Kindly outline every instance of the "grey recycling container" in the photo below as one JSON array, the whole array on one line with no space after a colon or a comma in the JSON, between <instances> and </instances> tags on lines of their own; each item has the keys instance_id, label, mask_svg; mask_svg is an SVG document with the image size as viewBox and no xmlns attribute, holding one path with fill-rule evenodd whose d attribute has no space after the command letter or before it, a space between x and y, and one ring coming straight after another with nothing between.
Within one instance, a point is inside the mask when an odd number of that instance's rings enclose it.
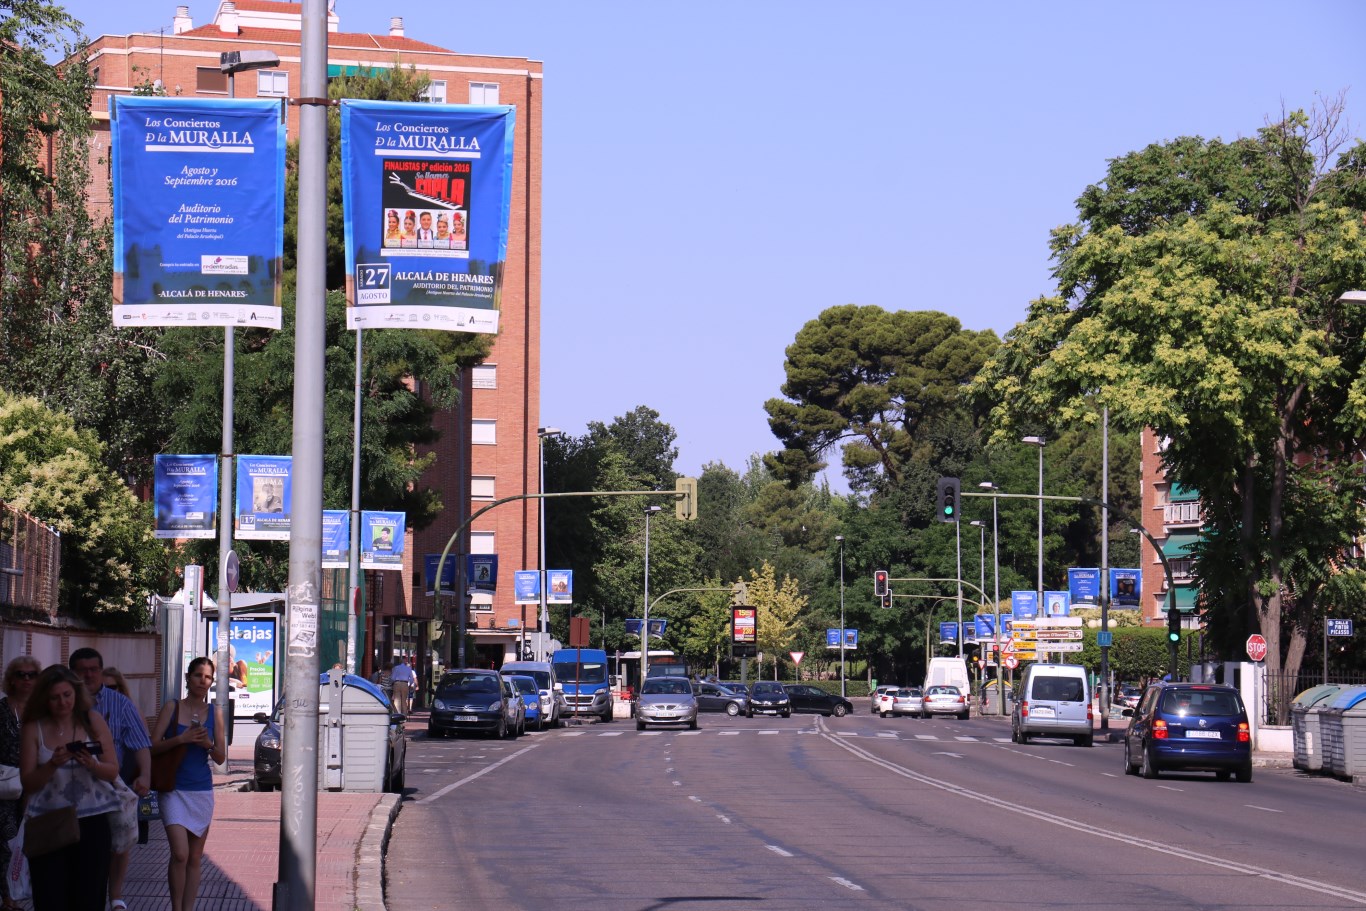
<instances>
[{"instance_id":1,"label":"grey recycling container","mask_svg":"<svg viewBox=\"0 0 1366 911\"><path fill-rule=\"evenodd\" d=\"M1328 684L1313 686L1298 695L1291 703L1291 714L1293 741L1293 767L1303 771L1320 771L1323 765L1322 734L1319 716L1341 690L1341 685Z\"/></svg>"},{"instance_id":2,"label":"grey recycling container","mask_svg":"<svg viewBox=\"0 0 1366 911\"><path fill-rule=\"evenodd\" d=\"M1323 742L1322 767L1324 771L1339 777L1351 778L1366 771L1366 729L1362 727L1366 719L1366 686L1351 686L1343 688L1319 714L1319 721Z\"/></svg>"},{"instance_id":3,"label":"grey recycling container","mask_svg":"<svg viewBox=\"0 0 1366 911\"><path fill-rule=\"evenodd\" d=\"M392 704L380 688L362 677L334 670L320 676L318 717L318 786L320 790L364 792L382 792L391 787L402 788L404 743L401 721L395 720ZM398 728L392 763L390 742L395 724Z\"/></svg>"}]
</instances>

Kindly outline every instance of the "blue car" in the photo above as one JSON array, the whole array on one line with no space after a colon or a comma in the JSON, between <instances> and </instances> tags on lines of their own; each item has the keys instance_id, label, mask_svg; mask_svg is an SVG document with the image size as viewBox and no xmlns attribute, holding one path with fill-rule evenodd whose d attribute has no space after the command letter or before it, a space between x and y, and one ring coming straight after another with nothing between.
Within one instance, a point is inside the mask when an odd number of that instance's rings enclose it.
<instances>
[{"instance_id":1,"label":"blue car","mask_svg":"<svg viewBox=\"0 0 1366 911\"><path fill-rule=\"evenodd\" d=\"M512 682L521 696L525 706L525 720L527 725L534 724L538 731L544 729L544 720L540 711L540 691L536 680L528 675L507 675L507 679Z\"/></svg>"},{"instance_id":2,"label":"blue car","mask_svg":"<svg viewBox=\"0 0 1366 911\"><path fill-rule=\"evenodd\" d=\"M1145 778L1157 778L1161 771L1212 771L1221 782L1235 776L1238 782L1250 782L1252 777L1252 748L1248 715L1236 689L1229 686L1162 682L1146 688L1136 709L1124 709L1122 714L1132 719L1125 735L1124 761L1126 774L1140 774Z\"/></svg>"}]
</instances>

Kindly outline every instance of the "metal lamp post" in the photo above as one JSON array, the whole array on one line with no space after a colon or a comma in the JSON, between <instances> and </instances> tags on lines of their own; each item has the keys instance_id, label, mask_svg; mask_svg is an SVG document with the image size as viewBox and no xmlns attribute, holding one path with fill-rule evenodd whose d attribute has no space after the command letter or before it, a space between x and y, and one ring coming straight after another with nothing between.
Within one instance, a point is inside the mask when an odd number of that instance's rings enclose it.
<instances>
[{"instance_id":1,"label":"metal lamp post","mask_svg":"<svg viewBox=\"0 0 1366 911\"><path fill-rule=\"evenodd\" d=\"M545 548L545 497L541 496L539 506L539 536L538 581L540 619L539 623L541 634L539 638L537 659L545 662L549 631L546 585ZM547 437L562 435L562 430L554 427L541 427L537 429L539 461L539 493L545 494L544 473L544 442Z\"/></svg>"},{"instance_id":2,"label":"metal lamp post","mask_svg":"<svg viewBox=\"0 0 1366 911\"><path fill-rule=\"evenodd\" d=\"M840 584L840 665L841 696L846 697L846 664L845 645L846 641L845 624L844 593L844 536L838 534L835 539L839 546L840 570L839 580Z\"/></svg>"},{"instance_id":3,"label":"metal lamp post","mask_svg":"<svg viewBox=\"0 0 1366 911\"><path fill-rule=\"evenodd\" d=\"M999 573L999 546L997 497L992 495L993 559L993 577L994 581L993 596L994 600L995 636L997 644L1003 639L1000 618ZM1004 673L998 650L997 675L1001 716L1005 715ZM979 488L995 494L999 490L994 483L990 481L979 483Z\"/></svg>"},{"instance_id":4,"label":"metal lamp post","mask_svg":"<svg viewBox=\"0 0 1366 911\"><path fill-rule=\"evenodd\" d=\"M1038 498L1037 571L1037 588L1040 608L1042 605L1044 594L1044 555L1043 544L1044 530L1043 481L1044 471L1043 452L1046 440L1041 436L1026 436L1021 439L1023 443L1038 446Z\"/></svg>"},{"instance_id":5,"label":"metal lamp post","mask_svg":"<svg viewBox=\"0 0 1366 911\"><path fill-rule=\"evenodd\" d=\"M644 578L644 606L641 630L641 675L640 682L642 687L648 676L649 604L649 560L650 538L650 518L661 510L661 506L653 505L645 508Z\"/></svg>"}]
</instances>

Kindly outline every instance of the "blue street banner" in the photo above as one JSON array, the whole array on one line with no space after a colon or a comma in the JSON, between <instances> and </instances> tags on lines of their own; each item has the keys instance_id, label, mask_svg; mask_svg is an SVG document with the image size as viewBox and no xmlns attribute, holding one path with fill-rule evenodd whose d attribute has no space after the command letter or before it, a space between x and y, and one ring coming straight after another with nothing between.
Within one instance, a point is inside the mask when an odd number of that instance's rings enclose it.
<instances>
[{"instance_id":1,"label":"blue street banner","mask_svg":"<svg viewBox=\"0 0 1366 911\"><path fill-rule=\"evenodd\" d=\"M1016 590L1011 592L1012 614L1013 618L1023 620L1032 620L1038 615L1038 593L1034 591L1024 591Z\"/></svg>"},{"instance_id":2,"label":"blue street banner","mask_svg":"<svg viewBox=\"0 0 1366 911\"><path fill-rule=\"evenodd\" d=\"M1068 585L1072 604L1080 606L1100 606L1101 573L1098 568L1069 568L1067 572L1068 576Z\"/></svg>"},{"instance_id":3,"label":"blue street banner","mask_svg":"<svg viewBox=\"0 0 1366 911\"><path fill-rule=\"evenodd\" d=\"M952 621L940 622L940 643L957 643L958 639L958 631L959 623Z\"/></svg>"},{"instance_id":4,"label":"blue street banner","mask_svg":"<svg viewBox=\"0 0 1366 911\"><path fill-rule=\"evenodd\" d=\"M154 455L155 537L159 539L210 539L217 537L216 528L218 490L218 455L163 455Z\"/></svg>"},{"instance_id":5,"label":"blue street banner","mask_svg":"<svg viewBox=\"0 0 1366 911\"><path fill-rule=\"evenodd\" d=\"M853 650L857 648L858 642L858 630L846 628L844 631L844 651ZM827 648L840 649L840 630L836 628L827 628Z\"/></svg>"},{"instance_id":6,"label":"blue street banner","mask_svg":"<svg viewBox=\"0 0 1366 911\"><path fill-rule=\"evenodd\" d=\"M230 699L235 717L249 719L258 712L272 712L276 701L275 683L276 645L276 620L268 618L256 619L232 619L229 624L229 656L228 667ZM212 656L216 655L218 620L210 620L207 626L207 640L201 653Z\"/></svg>"},{"instance_id":7,"label":"blue street banner","mask_svg":"<svg viewBox=\"0 0 1366 911\"><path fill-rule=\"evenodd\" d=\"M324 510L322 518L322 569L348 569L350 565L350 512L346 510Z\"/></svg>"},{"instance_id":8,"label":"blue street banner","mask_svg":"<svg viewBox=\"0 0 1366 911\"><path fill-rule=\"evenodd\" d=\"M650 619L649 624L649 637L662 637L667 627L667 619ZM640 637L642 618L627 618L625 622L625 633L629 636Z\"/></svg>"},{"instance_id":9,"label":"blue street banner","mask_svg":"<svg viewBox=\"0 0 1366 911\"><path fill-rule=\"evenodd\" d=\"M976 614L974 618L974 628L975 636L978 641L983 641L990 642L995 641L995 617L991 615Z\"/></svg>"},{"instance_id":10,"label":"blue street banner","mask_svg":"<svg viewBox=\"0 0 1366 911\"><path fill-rule=\"evenodd\" d=\"M426 104L343 99L341 103L341 153L349 328L409 327L483 333L498 332L502 269L506 258L512 179L515 107Z\"/></svg>"},{"instance_id":11,"label":"blue street banner","mask_svg":"<svg viewBox=\"0 0 1366 911\"><path fill-rule=\"evenodd\" d=\"M281 325L280 287L283 261L286 133L281 100L110 96L114 246L113 319L115 326L250 326L278 329Z\"/></svg>"},{"instance_id":12,"label":"blue street banner","mask_svg":"<svg viewBox=\"0 0 1366 911\"><path fill-rule=\"evenodd\" d=\"M494 554L467 554L466 561L467 594L485 593L492 594L497 592L498 557Z\"/></svg>"},{"instance_id":13,"label":"blue street banner","mask_svg":"<svg viewBox=\"0 0 1366 911\"><path fill-rule=\"evenodd\" d=\"M547 570L547 604L572 604L572 584L573 570Z\"/></svg>"},{"instance_id":14,"label":"blue street banner","mask_svg":"<svg viewBox=\"0 0 1366 911\"><path fill-rule=\"evenodd\" d=\"M406 516L405 512L385 511L362 511L360 534L360 568L365 569L388 570L402 570L404 557Z\"/></svg>"},{"instance_id":15,"label":"blue street banner","mask_svg":"<svg viewBox=\"0 0 1366 911\"><path fill-rule=\"evenodd\" d=\"M428 596L436 595L435 580L441 554L424 554L424 570L425 592ZM442 576L441 595L456 595L456 571L457 559L448 555L442 569Z\"/></svg>"},{"instance_id":16,"label":"blue street banner","mask_svg":"<svg viewBox=\"0 0 1366 911\"><path fill-rule=\"evenodd\" d=\"M540 572L532 570L514 571L514 604L539 604L540 592Z\"/></svg>"},{"instance_id":17,"label":"blue street banner","mask_svg":"<svg viewBox=\"0 0 1366 911\"><path fill-rule=\"evenodd\" d=\"M1138 607L1141 602L1141 571L1136 568L1110 568L1111 605L1115 607Z\"/></svg>"},{"instance_id":18,"label":"blue street banner","mask_svg":"<svg viewBox=\"0 0 1366 911\"><path fill-rule=\"evenodd\" d=\"M236 539L288 540L290 531L290 509L292 489L292 456L273 456L239 455L237 459L236 492Z\"/></svg>"},{"instance_id":19,"label":"blue street banner","mask_svg":"<svg viewBox=\"0 0 1366 911\"><path fill-rule=\"evenodd\" d=\"M1045 591L1046 617L1065 617L1070 616L1070 593L1065 591Z\"/></svg>"}]
</instances>

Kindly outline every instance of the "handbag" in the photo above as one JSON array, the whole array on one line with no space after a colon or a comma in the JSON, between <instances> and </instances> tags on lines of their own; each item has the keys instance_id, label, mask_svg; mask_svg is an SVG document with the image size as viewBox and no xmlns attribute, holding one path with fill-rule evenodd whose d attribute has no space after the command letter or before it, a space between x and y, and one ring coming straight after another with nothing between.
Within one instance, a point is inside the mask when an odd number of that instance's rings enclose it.
<instances>
[{"instance_id":1,"label":"handbag","mask_svg":"<svg viewBox=\"0 0 1366 911\"><path fill-rule=\"evenodd\" d=\"M23 853L30 858L40 857L77 843L80 839L80 830L75 808L67 805L41 814L26 817L24 825Z\"/></svg>"},{"instance_id":2,"label":"handbag","mask_svg":"<svg viewBox=\"0 0 1366 911\"><path fill-rule=\"evenodd\" d=\"M20 779L20 771L16 766L0 765L0 800L17 800L22 794L22 785Z\"/></svg>"},{"instance_id":3,"label":"handbag","mask_svg":"<svg viewBox=\"0 0 1366 911\"><path fill-rule=\"evenodd\" d=\"M16 834L9 842L10 859L5 874L7 893L11 901L26 901L32 898L30 871L27 857L23 852L25 829L25 821L21 818Z\"/></svg>"},{"instance_id":4,"label":"handbag","mask_svg":"<svg viewBox=\"0 0 1366 911\"><path fill-rule=\"evenodd\" d=\"M176 775L187 749L188 744L181 744L173 748L152 756L151 789L160 792L169 792L175 790ZM178 699L171 723L167 727L168 732L173 728L178 712Z\"/></svg>"}]
</instances>

